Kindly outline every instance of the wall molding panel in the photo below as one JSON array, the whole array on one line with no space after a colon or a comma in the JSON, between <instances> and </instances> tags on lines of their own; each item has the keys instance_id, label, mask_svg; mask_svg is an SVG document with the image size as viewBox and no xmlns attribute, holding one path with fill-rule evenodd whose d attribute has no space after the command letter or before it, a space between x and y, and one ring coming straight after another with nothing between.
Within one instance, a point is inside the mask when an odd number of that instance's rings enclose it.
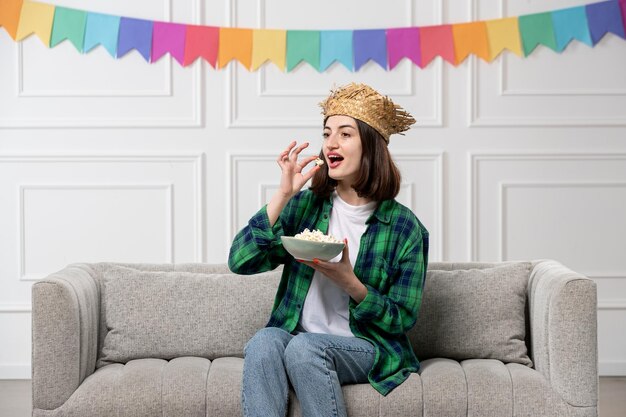
<instances>
[{"instance_id":1,"label":"wall molding panel","mask_svg":"<svg viewBox=\"0 0 626 417\"><path fill-rule=\"evenodd\" d=\"M30 224L41 225L48 220L44 217L48 211L62 216L63 205L75 201L85 201L86 206L108 201L107 196L117 198L123 195L129 197L132 206L111 210L94 206L94 215L99 216L98 210L106 210L107 215L115 216L122 210L143 210L141 205L157 203L157 206L146 206L148 216L135 220L131 218L119 220L135 222L138 232L149 229L150 235L156 233L159 238L148 243L145 248L137 247L137 254L149 255L150 251L162 242L160 262L205 262L206 256L204 154L165 154L133 154L40 154L0 155L0 173L4 173L4 181L0 180L0 188L5 196L14 196L4 200L6 204L2 217L13 214L15 218L15 232L6 235L5 239L15 239L13 249L0 255L5 277L15 276L15 282L27 283L40 279L50 273L49 268L40 272L28 260L32 258L30 250L35 248L40 259L45 240L29 242L29 233L42 228L29 229ZM61 224L73 224L71 219L63 219ZM86 201L83 197L96 198L93 203ZM150 226L152 221L157 221L156 228ZM36 205L28 205L31 197ZM68 197L79 200L64 201ZM142 235L137 235L133 239L142 239ZM115 219L107 216L108 222ZM13 311L13 304L7 309ZM80 181L75 179L77 173Z\"/></svg>"}]
</instances>

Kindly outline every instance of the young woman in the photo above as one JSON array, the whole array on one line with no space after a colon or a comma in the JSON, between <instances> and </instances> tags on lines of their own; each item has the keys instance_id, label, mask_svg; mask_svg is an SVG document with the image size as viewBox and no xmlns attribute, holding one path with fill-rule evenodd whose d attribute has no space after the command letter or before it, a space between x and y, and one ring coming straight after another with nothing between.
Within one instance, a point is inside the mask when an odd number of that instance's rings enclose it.
<instances>
[{"instance_id":1,"label":"young woman","mask_svg":"<svg viewBox=\"0 0 626 417\"><path fill-rule=\"evenodd\" d=\"M416 323L428 260L428 231L411 211L394 200L400 188L400 175L387 149L390 134L405 132L415 120L402 109L367 85L351 84L333 91L321 105L324 117L323 144L319 156L326 163L304 171L317 157L297 158L309 143L298 145L294 141L280 154L277 161L282 171L279 189L268 204L259 210L236 236L230 250L229 267L234 273L251 274L271 270L284 263L284 268L269 322L246 344L243 375L242 402L244 416L286 416L289 387L293 387L305 417L347 415L341 385L369 382L381 395L386 395L420 367L405 333ZM279 236L293 236L306 228L320 231L344 239L345 247L342 254L328 262L316 259L312 262L296 260L284 250ZM311 177L313 186L306 190L300 190Z\"/></svg>"}]
</instances>

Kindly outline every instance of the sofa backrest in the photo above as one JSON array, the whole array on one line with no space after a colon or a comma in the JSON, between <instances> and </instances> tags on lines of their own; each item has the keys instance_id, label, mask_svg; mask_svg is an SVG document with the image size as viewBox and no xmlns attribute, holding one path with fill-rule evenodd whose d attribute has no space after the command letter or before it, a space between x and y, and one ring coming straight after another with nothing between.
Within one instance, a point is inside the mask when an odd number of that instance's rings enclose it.
<instances>
[{"instance_id":1,"label":"sofa backrest","mask_svg":"<svg viewBox=\"0 0 626 417\"><path fill-rule=\"evenodd\" d=\"M243 356L243 348L250 337L267 323L282 269L262 274L243 276L230 273L226 265L198 264L126 264L100 263L90 265L101 292L99 344L97 368L115 362L124 363L136 358L153 357L169 359L179 356L200 356L212 359L225 356ZM530 270L530 262L488 263L464 263L430 262L418 323L408 334L419 360L440 356L458 359L484 357L530 365L525 342L525 320L526 286Z\"/></svg>"}]
</instances>

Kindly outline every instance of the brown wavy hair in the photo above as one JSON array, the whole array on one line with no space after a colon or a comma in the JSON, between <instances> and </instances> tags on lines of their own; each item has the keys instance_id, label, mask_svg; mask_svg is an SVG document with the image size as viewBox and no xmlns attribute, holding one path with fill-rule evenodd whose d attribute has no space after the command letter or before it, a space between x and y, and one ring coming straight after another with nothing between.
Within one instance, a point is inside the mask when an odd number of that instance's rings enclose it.
<instances>
[{"instance_id":1,"label":"brown wavy hair","mask_svg":"<svg viewBox=\"0 0 626 417\"><path fill-rule=\"evenodd\" d=\"M395 198L399 192L401 180L401 175L389 152L386 142L380 133L361 120L355 119L361 140L362 148L362 159L358 178L353 186L359 197L366 198L376 201L381 201ZM310 189L317 195L324 198L328 198L336 188L337 182L328 175L328 164L323 164L313 177ZM324 159L323 150L320 150L319 158Z\"/></svg>"}]
</instances>

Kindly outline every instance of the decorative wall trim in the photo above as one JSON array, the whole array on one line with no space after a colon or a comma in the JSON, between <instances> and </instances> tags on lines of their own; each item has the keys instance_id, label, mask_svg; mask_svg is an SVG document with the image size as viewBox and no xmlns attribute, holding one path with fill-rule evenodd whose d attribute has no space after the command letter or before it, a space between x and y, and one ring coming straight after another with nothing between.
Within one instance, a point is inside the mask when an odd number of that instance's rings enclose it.
<instances>
[{"instance_id":1,"label":"decorative wall trim","mask_svg":"<svg viewBox=\"0 0 626 417\"><path fill-rule=\"evenodd\" d=\"M29 380L32 378L31 365L30 363L24 364L14 364L0 363L0 379L13 380Z\"/></svg>"},{"instance_id":2,"label":"decorative wall trim","mask_svg":"<svg viewBox=\"0 0 626 417\"><path fill-rule=\"evenodd\" d=\"M206 209L205 188L205 153L189 154L190 153L171 154L163 153L143 154L46 154L0 154L0 164L7 163L58 163L62 162L77 163L129 163L133 164L150 163L174 163L193 164L193 189L194 225L194 257L196 262L206 262L206 228L205 213ZM20 258L23 258L22 237L20 243ZM23 219L22 209L23 205L20 197L20 215ZM20 280L22 277L22 260L20 260ZM171 236L175 226L172 220ZM174 250L172 244L172 259L174 262ZM173 213L173 205L169 211ZM69 184L70 187L77 184ZM22 229L18 235L22 235ZM106 187L108 184L101 185Z\"/></svg>"},{"instance_id":3,"label":"decorative wall trim","mask_svg":"<svg viewBox=\"0 0 626 417\"><path fill-rule=\"evenodd\" d=\"M468 171L467 177L468 181L467 186L468 223L469 227L467 248L469 261L478 261L478 256L477 252L478 244L477 240L478 220L478 215L479 209L477 196L479 191L478 180L478 168L481 162L486 161L578 161L586 162L593 161L618 161L622 160L626 161L626 153L581 153L535 152L529 152L525 151L521 152L499 153L477 152L471 151L467 153L468 157L467 167Z\"/></svg>"},{"instance_id":4,"label":"decorative wall trim","mask_svg":"<svg viewBox=\"0 0 626 417\"><path fill-rule=\"evenodd\" d=\"M166 201L167 222L165 226L166 244L165 252L167 257L164 261L167 263L175 263L174 244L174 211L173 192L174 184L128 183L47 183L38 183L36 184L18 184L19 218L18 224L19 228L18 234L19 250L19 279L22 281L36 281L45 277L47 274L30 274L26 272L26 246L25 229L26 225L25 218L25 192L29 190L161 190L165 191Z\"/></svg>"},{"instance_id":5,"label":"decorative wall trim","mask_svg":"<svg viewBox=\"0 0 626 417\"><path fill-rule=\"evenodd\" d=\"M16 304L0 303L0 314L4 313L6 314L27 313L31 313L33 307L29 304Z\"/></svg>"},{"instance_id":6,"label":"decorative wall trim","mask_svg":"<svg viewBox=\"0 0 626 417\"><path fill-rule=\"evenodd\" d=\"M598 366L599 376L626 376L626 360L612 360L610 361L599 361Z\"/></svg>"},{"instance_id":7,"label":"decorative wall trim","mask_svg":"<svg viewBox=\"0 0 626 417\"><path fill-rule=\"evenodd\" d=\"M572 188L614 187L626 188L626 181L577 181L573 182L557 181L545 181L541 182L533 181L500 181L498 192L498 261L502 261L507 258L507 249L506 244L507 238L505 226L506 220L506 194L509 188L561 188L565 187Z\"/></svg>"}]
</instances>

